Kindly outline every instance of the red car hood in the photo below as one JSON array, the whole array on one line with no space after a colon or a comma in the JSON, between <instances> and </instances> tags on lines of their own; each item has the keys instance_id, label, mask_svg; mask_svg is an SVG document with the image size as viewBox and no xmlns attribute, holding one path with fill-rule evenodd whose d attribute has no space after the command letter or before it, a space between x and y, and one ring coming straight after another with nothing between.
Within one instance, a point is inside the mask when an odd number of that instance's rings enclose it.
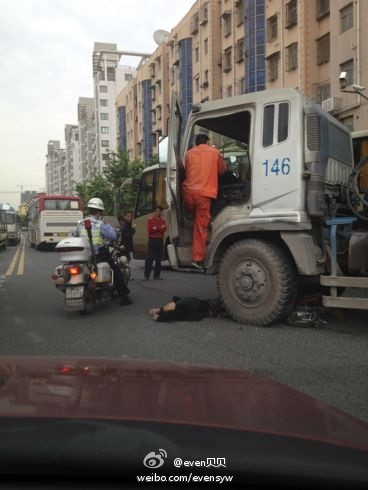
<instances>
[{"instance_id":1,"label":"red car hood","mask_svg":"<svg viewBox=\"0 0 368 490\"><path fill-rule=\"evenodd\" d=\"M368 449L368 424L354 418L304 394L265 377L244 371L170 364L153 361L145 361L81 358L0 357L0 417L41 417L127 420L187 424L281 435L316 440L339 445Z\"/></svg>"}]
</instances>

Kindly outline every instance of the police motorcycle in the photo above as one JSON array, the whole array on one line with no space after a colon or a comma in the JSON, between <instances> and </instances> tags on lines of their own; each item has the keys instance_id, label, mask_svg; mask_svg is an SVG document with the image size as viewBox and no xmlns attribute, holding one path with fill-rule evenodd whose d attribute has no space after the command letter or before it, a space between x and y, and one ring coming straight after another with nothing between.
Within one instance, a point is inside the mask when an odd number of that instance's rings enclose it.
<instances>
[{"instance_id":1,"label":"police motorcycle","mask_svg":"<svg viewBox=\"0 0 368 490\"><path fill-rule=\"evenodd\" d=\"M88 237L70 237L59 242L55 248L61 262L52 275L56 288L64 293L64 310L85 313L93 312L97 301L116 295L113 271L108 262L101 261L97 263L91 230L92 226L91 220L85 219L84 224ZM124 248L111 241L105 240L101 256L112 258L122 272L125 284L130 280L130 270L127 258L124 254Z\"/></svg>"}]
</instances>

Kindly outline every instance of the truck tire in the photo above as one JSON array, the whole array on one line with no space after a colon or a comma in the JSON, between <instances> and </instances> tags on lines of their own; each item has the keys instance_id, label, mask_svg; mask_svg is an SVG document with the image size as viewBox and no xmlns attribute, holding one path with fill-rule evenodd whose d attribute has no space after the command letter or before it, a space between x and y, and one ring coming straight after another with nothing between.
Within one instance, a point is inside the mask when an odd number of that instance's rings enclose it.
<instances>
[{"instance_id":1,"label":"truck tire","mask_svg":"<svg viewBox=\"0 0 368 490\"><path fill-rule=\"evenodd\" d=\"M297 284L295 267L283 250L276 244L260 239L245 239L234 244L226 251L221 261L217 280L218 290L225 309L232 318L241 323L257 326L267 326L283 318L293 307L297 291Z\"/></svg>"}]
</instances>

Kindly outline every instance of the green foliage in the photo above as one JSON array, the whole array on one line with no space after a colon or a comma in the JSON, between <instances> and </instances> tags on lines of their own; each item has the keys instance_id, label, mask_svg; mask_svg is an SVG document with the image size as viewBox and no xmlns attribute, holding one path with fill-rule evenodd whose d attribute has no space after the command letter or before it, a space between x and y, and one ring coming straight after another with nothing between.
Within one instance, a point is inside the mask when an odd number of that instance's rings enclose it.
<instances>
[{"instance_id":1,"label":"green foliage","mask_svg":"<svg viewBox=\"0 0 368 490\"><path fill-rule=\"evenodd\" d=\"M123 210L132 210L135 199L135 189L132 184L126 185L121 189L122 183L128 179L134 178L139 176L143 169L143 163L138 160L130 161L126 152L119 148L118 152L110 154L110 158L107 162L104 175L95 175L90 181L76 184L76 191L83 201L85 212L87 212L86 207L89 199L93 197L99 197L104 201L106 215L115 215L115 209L118 215L122 214Z\"/></svg>"}]
</instances>

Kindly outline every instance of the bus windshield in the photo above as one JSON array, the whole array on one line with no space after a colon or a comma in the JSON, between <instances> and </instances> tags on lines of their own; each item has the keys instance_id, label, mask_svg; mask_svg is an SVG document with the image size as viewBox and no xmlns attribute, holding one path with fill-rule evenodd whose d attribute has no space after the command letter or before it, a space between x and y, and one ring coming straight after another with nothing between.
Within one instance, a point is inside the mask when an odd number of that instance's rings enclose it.
<instances>
[{"instance_id":1,"label":"bus windshield","mask_svg":"<svg viewBox=\"0 0 368 490\"><path fill-rule=\"evenodd\" d=\"M45 199L44 202L44 210L78 210L79 208L79 204L78 200L56 199Z\"/></svg>"},{"instance_id":2,"label":"bus windshield","mask_svg":"<svg viewBox=\"0 0 368 490\"><path fill-rule=\"evenodd\" d=\"M8 225L12 225L16 224L16 215L13 213L6 212L6 217L7 221L6 221Z\"/></svg>"}]
</instances>

